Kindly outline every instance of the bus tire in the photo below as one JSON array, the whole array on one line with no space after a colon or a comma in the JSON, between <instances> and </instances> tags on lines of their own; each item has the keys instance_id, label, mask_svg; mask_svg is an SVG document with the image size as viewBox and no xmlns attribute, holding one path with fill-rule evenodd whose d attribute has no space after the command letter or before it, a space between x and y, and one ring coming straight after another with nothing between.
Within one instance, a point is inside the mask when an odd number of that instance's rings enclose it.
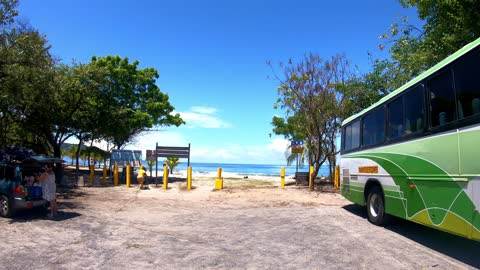
<instances>
[{"instance_id":1,"label":"bus tire","mask_svg":"<svg viewBox=\"0 0 480 270\"><path fill-rule=\"evenodd\" d=\"M373 224L380 226L387 224L387 215L385 212L385 206L383 192L379 186L373 186L369 192L367 202L367 208L368 220Z\"/></svg>"}]
</instances>

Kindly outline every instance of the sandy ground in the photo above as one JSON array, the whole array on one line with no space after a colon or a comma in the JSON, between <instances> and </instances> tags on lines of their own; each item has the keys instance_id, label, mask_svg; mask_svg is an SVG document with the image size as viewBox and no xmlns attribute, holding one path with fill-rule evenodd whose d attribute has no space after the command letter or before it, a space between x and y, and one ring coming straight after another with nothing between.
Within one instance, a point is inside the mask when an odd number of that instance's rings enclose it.
<instances>
[{"instance_id":1,"label":"sandy ground","mask_svg":"<svg viewBox=\"0 0 480 270\"><path fill-rule=\"evenodd\" d=\"M196 179L193 190L185 190L185 182L173 179L168 190L153 187L149 190L121 187L84 187L59 190L59 204L61 215L55 220L46 219L41 212L22 212L12 219L0 219L0 269L474 269L480 267L480 244L475 242L404 221L399 221L385 228L372 225L366 220L363 208L351 204L338 194L326 190L311 192L302 187L288 186L282 191L273 183L246 185L247 181L237 179L225 180L225 190L213 191L213 181L209 179Z\"/></svg>"}]
</instances>

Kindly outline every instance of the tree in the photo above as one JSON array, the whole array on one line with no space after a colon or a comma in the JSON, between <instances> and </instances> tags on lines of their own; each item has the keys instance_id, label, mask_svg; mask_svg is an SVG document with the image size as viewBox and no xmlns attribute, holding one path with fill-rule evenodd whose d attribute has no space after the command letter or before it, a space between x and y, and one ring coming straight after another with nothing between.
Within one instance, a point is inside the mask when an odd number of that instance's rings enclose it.
<instances>
[{"instance_id":1,"label":"tree","mask_svg":"<svg viewBox=\"0 0 480 270\"><path fill-rule=\"evenodd\" d=\"M130 64L128 58L121 58L118 56L107 56L105 57L93 57L90 65L100 68L104 71L102 84L99 98L97 99L98 111L100 111L102 116L99 123L101 137L112 142L118 149L139 134L155 126L168 126L173 125L178 126L185 123L178 114L172 115L174 108L170 103L168 95L161 92L155 81L159 76L157 71L153 68L138 69L139 62L137 60Z\"/></svg>"},{"instance_id":2,"label":"tree","mask_svg":"<svg viewBox=\"0 0 480 270\"><path fill-rule=\"evenodd\" d=\"M0 42L0 57L3 61L0 67L0 92L2 96L0 106L2 121L2 127L6 129L2 134L0 144L21 144L32 148L37 152L47 152L47 143L41 132L49 127L41 125L49 116L49 103L52 91L51 83L54 77L53 66L54 62L48 51L49 47L44 37L34 30L24 27L13 29L2 35ZM60 155L60 149L58 149L58 158Z\"/></svg>"},{"instance_id":3,"label":"tree","mask_svg":"<svg viewBox=\"0 0 480 270\"><path fill-rule=\"evenodd\" d=\"M74 165L74 161L76 156L77 148L75 145L71 144L68 148L63 148L62 151L62 156L66 156L71 159L71 163L72 167Z\"/></svg>"},{"instance_id":4,"label":"tree","mask_svg":"<svg viewBox=\"0 0 480 270\"><path fill-rule=\"evenodd\" d=\"M425 67L430 67L443 59L463 46L472 41L480 36L480 2L477 0L399 0L404 7L416 7L419 18L425 21L419 40L418 46L413 48L416 55L422 56L420 63ZM409 36L409 32L403 32L399 40ZM413 59L408 59L407 63L411 63ZM395 55L403 55L400 52Z\"/></svg>"},{"instance_id":5,"label":"tree","mask_svg":"<svg viewBox=\"0 0 480 270\"><path fill-rule=\"evenodd\" d=\"M172 173L173 173L174 168L180 164L179 159L178 157L170 157L168 158L167 158L165 162L169 168L171 174Z\"/></svg>"},{"instance_id":6,"label":"tree","mask_svg":"<svg viewBox=\"0 0 480 270\"><path fill-rule=\"evenodd\" d=\"M394 22L391 26L389 33L382 34L380 38L385 42L379 45L381 49L389 47L390 59L376 59L373 63L373 71L369 80L375 84L370 86L388 93L409 81L476 38L480 37L480 1L474 0L398 0L406 8L416 6L419 18L425 22L421 28L411 25L406 17L399 22Z\"/></svg>"},{"instance_id":7,"label":"tree","mask_svg":"<svg viewBox=\"0 0 480 270\"><path fill-rule=\"evenodd\" d=\"M16 8L18 4L18 0L0 0L0 26L4 27L14 22L14 17L18 16L18 11L14 8Z\"/></svg>"},{"instance_id":8,"label":"tree","mask_svg":"<svg viewBox=\"0 0 480 270\"><path fill-rule=\"evenodd\" d=\"M155 160L153 160L147 159L147 164L149 168L150 174L152 171L152 169L154 165L155 165L157 161Z\"/></svg>"},{"instance_id":9,"label":"tree","mask_svg":"<svg viewBox=\"0 0 480 270\"><path fill-rule=\"evenodd\" d=\"M341 121L347 113L345 104L347 100L345 94L348 89L345 85L354 78L349 69L349 64L344 55L337 55L326 61L314 54L308 54L300 62L294 63L291 59L287 64L279 63L283 73L281 77L273 71L280 85L278 89L279 98L273 107L285 110L286 114L284 118L274 117L271 123L274 127L273 132L291 140L303 140L308 153L309 164L314 166L314 177L316 177L321 167L327 160L334 161L331 157L337 154L335 140L339 133Z\"/></svg>"}]
</instances>

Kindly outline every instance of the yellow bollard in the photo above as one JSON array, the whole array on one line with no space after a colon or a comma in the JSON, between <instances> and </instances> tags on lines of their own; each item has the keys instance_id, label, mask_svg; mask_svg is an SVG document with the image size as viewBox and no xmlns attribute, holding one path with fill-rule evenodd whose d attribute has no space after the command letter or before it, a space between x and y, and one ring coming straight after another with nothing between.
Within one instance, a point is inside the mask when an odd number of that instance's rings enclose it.
<instances>
[{"instance_id":1,"label":"yellow bollard","mask_svg":"<svg viewBox=\"0 0 480 270\"><path fill-rule=\"evenodd\" d=\"M215 188L216 190L220 190L223 189L223 179L221 175L222 175L222 168L218 168L217 173L217 178L215 182Z\"/></svg>"},{"instance_id":2,"label":"yellow bollard","mask_svg":"<svg viewBox=\"0 0 480 270\"><path fill-rule=\"evenodd\" d=\"M312 190L314 189L314 178L313 180L314 167L312 166L310 166L309 177L309 189Z\"/></svg>"},{"instance_id":3,"label":"yellow bollard","mask_svg":"<svg viewBox=\"0 0 480 270\"><path fill-rule=\"evenodd\" d=\"M188 166L187 171L187 190L191 190L192 186L192 167L190 166Z\"/></svg>"},{"instance_id":4,"label":"yellow bollard","mask_svg":"<svg viewBox=\"0 0 480 270\"><path fill-rule=\"evenodd\" d=\"M126 167L126 184L127 188L129 188L131 184L130 174L131 168L130 164L129 163Z\"/></svg>"},{"instance_id":5,"label":"yellow bollard","mask_svg":"<svg viewBox=\"0 0 480 270\"><path fill-rule=\"evenodd\" d=\"M114 167L114 186L118 186L118 164L115 164Z\"/></svg>"},{"instance_id":6,"label":"yellow bollard","mask_svg":"<svg viewBox=\"0 0 480 270\"><path fill-rule=\"evenodd\" d=\"M167 190L168 188L168 178L169 170L167 166L164 166L163 179L163 189Z\"/></svg>"},{"instance_id":7,"label":"yellow bollard","mask_svg":"<svg viewBox=\"0 0 480 270\"><path fill-rule=\"evenodd\" d=\"M281 167L281 173L280 178L281 176L280 188L283 189L285 188L285 167Z\"/></svg>"},{"instance_id":8,"label":"yellow bollard","mask_svg":"<svg viewBox=\"0 0 480 270\"><path fill-rule=\"evenodd\" d=\"M89 181L92 186L93 186L94 182L94 171L95 173L94 165L90 165L90 174Z\"/></svg>"},{"instance_id":9,"label":"yellow bollard","mask_svg":"<svg viewBox=\"0 0 480 270\"><path fill-rule=\"evenodd\" d=\"M334 177L334 188L335 190L339 190L340 186L340 168L339 166L335 166Z\"/></svg>"},{"instance_id":10,"label":"yellow bollard","mask_svg":"<svg viewBox=\"0 0 480 270\"><path fill-rule=\"evenodd\" d=\"M105 164L103 168L103 173L102 184L105 185L107 184L107 178L106 180L107 174L107 168Z\"/></svg>"}]
</instances>

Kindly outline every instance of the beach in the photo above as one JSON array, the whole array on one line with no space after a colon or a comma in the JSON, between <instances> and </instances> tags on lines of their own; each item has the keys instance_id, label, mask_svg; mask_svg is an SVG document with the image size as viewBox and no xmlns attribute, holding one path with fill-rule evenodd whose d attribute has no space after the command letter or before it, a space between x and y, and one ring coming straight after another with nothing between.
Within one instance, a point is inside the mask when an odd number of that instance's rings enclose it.
<instances>
[{"instance_id":1,"label":"beach","mask_svg":"<svg viewBox=\"0 0 480 270\"><path fill-rule=\"evenodd\" d=\"M222 172L221 177L224 183L224 187L279 187L281 182L280 174L276 175L263 175L257 174L245 175L245 173ZM213 171L192 171L192 183L193 187L214 187L215 181L218 177L218 173ZM75 182L74 173L74 167L68 166L65 172L66 177L64 181L67 186L92 186L89 182L89 171L87 167L81 167L79 176L83 177L80 182ZM186 188L187 182L187 170L176 170L168 176L169 187L177 189L182 189ZM95 177L93 186L113 186L113 179L108 172L105 185L102 181L103 173L103 169L99 168L95 168ZM318 190L333 192L333 183L324 177L317 177L315 180L315 185ZM158 177L155 177L155 173L151 173L147 170L146 182L150 187L154 187L156 183L159 187L163 182L163 171L158 171ZM296 185L295 175L285 175L285 186ZM125 185L125 180L121 168L119 174L119 185ZM131 185L135 187L139 185L134 171L131 180ZM303 185L308 184L303 181Z\"/></svg>"},{"instance_id":2,"label":"beach","mask_svg":"<svg viewBox=\"0 0 480 270\"><path fill-rule=\"evenodd\" d=\"M282 190L275 179L263 181L225 178L224 190L214 190L214 178L194 176L193 190L186 190L184 178L173 178L167 190L150 184L150 189L140 190L135 186L93 186L59 188L57 193L60 216L55 219L47 219L40 213L26 211L11 219L0 219L2 231L4 241L0 243L1 269L47 269L289 269L469 269L480 265L477 261L468 258L477 258L478 245L474 242L412 223L405 223L397 228L391 229L374 226L367 221L363 207L353 205L336 192L320 191L309 191L307 187L289 185ZM454 246L453 254L445 251L444 247ZM432 250L431 246L440 247L440 251ZM19 247L12 253L11 246Z\"/></svg>"}]
</instances>

